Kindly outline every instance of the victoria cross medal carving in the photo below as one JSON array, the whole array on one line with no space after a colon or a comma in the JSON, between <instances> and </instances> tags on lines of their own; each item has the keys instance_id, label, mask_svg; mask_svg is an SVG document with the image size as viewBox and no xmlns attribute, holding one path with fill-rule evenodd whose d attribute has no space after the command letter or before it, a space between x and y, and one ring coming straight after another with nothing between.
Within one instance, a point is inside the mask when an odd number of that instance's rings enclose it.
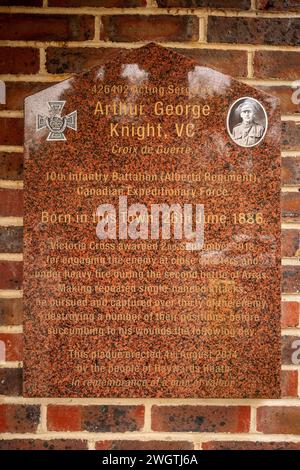
<instances>
[{"instance_id":1,"label":"victoria cross medal carving","mask_svg":"<svg viewBox=\"0 0 300 470\"><path fill-rule=\"evenodd\" d=\"M36 122L36 131L40 130L44 128L48 128L50 132L49 133L46 140L49 141L65 141L67 140L63 132L68 128L72 129L76 131L77 129L77 111L74 111L69 114L65 116L61 116L62 111L66 101L51 101L47 103L49 107L50 116L46 116L38 114Z\"/></svg>"}]
</instances>

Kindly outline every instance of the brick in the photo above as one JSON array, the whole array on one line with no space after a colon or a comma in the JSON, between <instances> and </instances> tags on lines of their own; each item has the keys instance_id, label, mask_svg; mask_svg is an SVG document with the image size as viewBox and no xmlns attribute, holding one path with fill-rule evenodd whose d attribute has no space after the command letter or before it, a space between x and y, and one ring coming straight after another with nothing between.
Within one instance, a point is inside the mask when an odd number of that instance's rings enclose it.
<instances>
[{"instance_id":1,"label":"brick","mask_svg":"<svg viewBox=\"0 0 300 470\"><path fill-rule=\"evenodd\" d=\"M43 0L0 0L0 6L42 6L43 4Z\"/></svg>"},{"instance_id":2,"label":"brick","mask_svg":"<svg viewBox=\"0 0 300 470\"><path fill-rule=\"evenodd\" d=\"M0 407L0 432L18 432L22 433L31 432L35 432L39 423L40 415L40 407L35 405L22 405L6 404L2 404Z\"/></svg>"},{"instance_id":3,"label":"brick","mask_svg":"<svg viewBox=\"0 0 300 470\"><path fill-rule=\"evenodd\" d=\"M282 230L282 256L285 257L296 257L300 256L300 234L299 230L295 229L290 229L292 230Z\"/></svg>"},{"instance_id":4,"label":"brick","mask_svg":"<svg viewBox=\"0 0 300 470\"><path fill-rule=\"evenodd\" d=\"M257 409L257 430L262 433L275 434L279 433L282 434L300 434L300 407L292 406L273 407L269 406L262 406Z\"/></svg>"},{"instance_id":5,"label":"brick","mask_svg":"<svg viewBox=\"0 0 300 470\"><path fill-rule=\"evenodd\" d=\"M205 450L300 450L300 442L264 442L236 441L210 441L202 443L202 449Z\"/></svg>"},{"instance_id":6,"label":"brick","mask_svg":"<svg viewBox=\"0 0 300 470\"><path fill-rule=\"evenodd\" d=\"M251 0L157 0L158 7L163 8L181 7L184 8L197 8L201 7L218 8L224 9L247 10L251 7Z\"/></svg>"},{"instance_id":7,"label":"brick","mask_svg":"<svg viewBox=\"0 0 300 470\"><path fill-rule=\"evenodd\" d=\"M23 110L24 106L24 99L28 96L32 94L36 93L49 87L54 85L55 82L10 82L6 81L6 105L0 105L0 109L19 110Z\"/></svg>"},{"instance_id":8,"label":"brick","mask_svg":"<svg viewBox=\"0 0 300 470\"><path fill-rule=\"evenodd\" d=\"M282 266L282 292L287 293L299 293L300 291L300 266Z\"/></svg>"},{"instance_id":9,"label":"brick","mask_svg":"<svg viewBox=\"0 0 300 470\"><path fill-rule=\"evenodd\" d=\"M16 189L0 189L0 216L13 216L17 217L23 215L23 191Z\"/></svg>"},{"instance_id":10,"label":"brick","mask_svg":"<svg viewBox=\"0 0 300 470\"><path fill-rule=\"evenodd\" d=\"M7 361L21 361L22 359L22 353L23 345L22 334L14 333L0 333L0 341L3 341L5 344L5 356L4 360Z\"/></svg>"},{"instance_id":11,"label":"brick","mask_svg":"<svg viewBox=\"0 0 300 470\"><path fill-rule=\"evenodd\" d=\"M45 451L54 450L88 450L87 441L82 440L68 439L53 439L49 440L33 439L15 439L3 440L3 438L0 442L0 450L47 450Z\"/></svg>"},{"instance_id":12,"label":"brick","mask_svg":"<svg viewBox=\"0 0 300 470\"><path fill-rule=\"evenodd\" d=\"M23 245L23 227L0 227L0 253L21 253Z\"/></svg>"},{"instance_id":13,"label":"brick","mask_svg":"<svg viewBox=\"0 0 300 470\"><path fill-rule=\"evenodd\" d=\"M0 145L22 145L23 141L24 123L22 118L0 118Z\"/></svg>"},{"instance_id":14,"label":"brick","mask_svg":"<svg viewBox=\"0 0 300 470\"><path fill-rule=\"evenodd\" d=\"M141 430L144 424L144 406L129 406L109 405L107 406L88 406L82 407L82 429L91 432L121 432L132 431L130 432Z\"/></svg>"},{"instance_id":15,"label":"brick","mask_svg":"<svg viewBox=\"0 0 300 470\"><path fill-rule=\"evenodd\" d=\"M172 51L182 54L195 60L202 66L210 67L215 69L223 73L230 75L234 77L246 77L248 72L247 71L247 52L245 51L230 50L226 51L225 50L209 49L177 49L173 48Z\"/></svg>"},{"instance_id":16,"label":"brick","mask_svg":"<svg viewBox=\"0 0 300 470\"><path fill-rule=\"evenodd\" d=\"M282 183L288 185L299 185L300 183L300 157L287 157L282 159ZM300 126L299 128L299 133L300 131Z\"/></svg>"},{"instance_id":17,"label":"brick","mask_svg":"<svg viewBox=\"0 0 300 470\"><path fill-rule=\"evenodd\" d=\"M244 406L193 406L186 405L182 406L152 406L152 428L155 431L170 432L248 432L250 421L250 407Z\"/></svg>"},{"instance_id":18,"label":"brick","mask_svg":"<svg viewBox=\"0 0 300 470\"><path fill-rule=\"evenodd\" d=\"M21 153L7 152L0 152L0 179L11 180L21 180L23 175L23 156Z\"/></svg>"},{"instance_id":19,"label":"brick","mask_svg":"<svg viewBox=\"0 0 300 470\"><path fill-rule=\"evenodd\" d=\"M300 336L291 336L287 335L289 336L283 336L282 339L282 352L281 356L282 364L287 365L299 365L300 363Z\"/></svg>"},{"instance_id":20,"label":"brick","mask_svg":"<svg viewBox=\"0 0 300 470\"><path fill-rule=\"evenodd\" d=\"M282 215L284 223L285 222L299 222L300 220L300 194L296 192L286 192L281 194L281 199Z\"/></svg>"},{"instance_id":21,"label":"brick","mask_svg":"<svg viewBox=\"0 0 300 470\"><path fill-rule=\"evenodd\" d=\"M23 309L23 303L22 299L18 298L19 299L0 299L0 325L6 325L4 326L14 325L18 325L22 323Z\"/></svg>"},{"instance_id":22,"label":"brick","mask_svg":"<svg viewBox=\"0 0 300 470\"><path fill-rule=\"evenodd\" d=\"M53 73L78 73L94 66L101 65L108 61L113 60L120 53L121 49L119 48L60 48L48 47L46 55L46 64L48 72Z\"/></svg>"},{"instance_id":23,"label":"brick","mask_svg":"<svg viewBox=\"0 0 300 470\"><path fill-rule=\"evenodd\" d=\"M142 428L144 421L144 406L79 406L49 405L47 409L47 426L49 431L76 431L85 430L91 432L115 432L136 431Z\"/></svg>"},{"instance_id":24,"label":"brick","mask_svg":"<svg viewBox=\"0 0 300 470\"><path fill-rule=\"evenodd\" d=\"M300 7L299 0L257 0L257 9L261 10L272 11L293 11L298 12L300 11Z\"/></svg>"},{"instance_id":25,"label":"brick","mask_svg":"<svg viewBox=\"0 0 300 470\"><path fill-rule=\"evenodd\" d=\"M217 42L223 43L244 44L295 45L300 45L300 18L260 18L226 17L209 16L208 21L208 42L212 43Z\"/></svg>"},{"instance_id":26,"label":"brick","mask_svg":"<svg viewBox=\"0 0 300 470\"><path fill-rule=\"evenodd\" d=\"M112 441L100 441L96 443L96 450L193 450L194 446L192 442L184 441L154 441L156 440L148 441L126 440L116 440Z\"/></svg>"},{"instance_id":27,"label":"brick","mask_svg":"<svg viewBox=\"0 0 300 470\"><path fill-rule=\"evenodd\" d=\"M9 396L22 396L22 386L23 382L22 377L22 368L0 368L0 395ZM1 409L0 411L0 424L1 422Z\"/></svg>"},{"instance_id":28,"label":"brick","mask_svg":"<svg viewBox=\"0 0 300 470\"><path fill-rule=\"evenodd\" d=\"M281 372L281 396L284 397L297 397L298 379L298 372L296 371L289 371L285 370Z\"/></svg>"},{"instance_id":29,"label":"brick","mask_svg":"<svg viewBox=\"0 0 300 470\"><path fill-rule=\"evenodd\" d=\"M122 42L155 41L197 41L199 37L199 21L197 17L186 15L179 16L169 15L114 15L110 16L102 16L102 29L100 35L101 39L109 41Z\"/></svg>"},{"instance_id":30,"label":"brick","mask_svg":"<svg viewBox=\"0 0 300 470\"><path fill-rule=\"evenodd\" d=\"M26 47L0 47L0 73L3 74L33 74L38 73L40 67L39 60L39 50L34 48Z\"/></svg>"},{"instance_id":31,"label":"brick","mask_svg":"<svg viewBox=\"0 0 300 470\"><path fill-rule=\"evenodd\" d=\"M122 8L139 7L146 6L146 0L48 0L48 6L67 7L79 7L84 6L93 7L116 8Z\"/></svg>"},{"instance_id":32,"label":"brick","mask_svg":"<svg viewBox=\"0 0 300 470\"><path fill-rule=\"evenodd\" d=\"M298 123L291 121L284 121L286 122L282 122L282 140L281 145L283 150L299 150L300 148L300 120L299 123Z\"/></svg>"},{"instance_id":33,"label":"brick","mask_svg":"<svg viewBox=\"0 0 300 470\"><path fill-rule=\"evenodd\" d=\"M254 75L255 78L267 79L278 78L276 79L298 80L300 75L300 58L298 52L288 51L258 51L254 53L254 59L253 63Z\"/></svg>"},{"instance_id":34,"label":"brick","mask_svg":"<svg viewBox=\"0 0 300 470\"><path fill-rule=\"evenodd\" d=\"M21 289L22 285L23 271L22 262L10 261L0 261L0 270L1 274L0 283L0 289Z\"/></svg>"},{"instance_id":35,"label":"brick","mask_svg":"<svg viewBox=\"0 0 300 470\"><path fill-rule=\"evenodd\" d=\"M94 39L94 17L87 15L56 15L8 14L0 14L0 40L18 40L59 41L81 41Z\"/></svg>"},{"instance_id":36,"label":"brick","mask_svg":"<svg viewBox=\"0 0 300 470\"><path fill-rule=\"evenodd\" d=\"M61 406L49 405L47 409L47 426L48 430L53 431L81 431L81 407L77 406Z\"/></svg>"},{"instance_id":37,"label":"brick","mask_svg":"<svg viewBox=\"0 0 300 470\"><path fill-rule=\"evenodd\" d=\"M289 302L282 302L282 306L281 321L282 328L294 327L298 326L299 322L300 306L300 302L291 301Z\"/></svg>"},{"instance_id":38,"label":"brick","mask_svg":"<svg viewBox=\"0 0 300 470\"><path fill-rule=\"evenodd\" d=\"M280 100L281 114L292 114L300 112L300 98L297 104L294 95L296 89L289 86L261 86L255 85L255 87L263 91L276 97ZM299 88L300 90L300 85Z\"/></svg>"}]
</instances>

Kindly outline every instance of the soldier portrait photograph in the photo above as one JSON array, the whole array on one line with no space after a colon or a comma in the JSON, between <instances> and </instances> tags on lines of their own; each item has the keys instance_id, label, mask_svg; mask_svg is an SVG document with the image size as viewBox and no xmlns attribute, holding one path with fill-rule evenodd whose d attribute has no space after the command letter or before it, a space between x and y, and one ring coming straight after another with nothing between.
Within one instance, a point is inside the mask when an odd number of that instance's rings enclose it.
<instances>
[{"instance_id":1,"label":"soldier portrait photograph","mask_svg":"<svg viewBox=\"0 0 300 470\"><path fill-rule=\"evenodd\" d=\"M244 97L236 101L230 108L227 119L227 129L233 141L238 145L244 147L251 147L260 143L264 138L267 128L267 115L262 105L256 100L254 98Z\"/></svg>"}]
</instances>

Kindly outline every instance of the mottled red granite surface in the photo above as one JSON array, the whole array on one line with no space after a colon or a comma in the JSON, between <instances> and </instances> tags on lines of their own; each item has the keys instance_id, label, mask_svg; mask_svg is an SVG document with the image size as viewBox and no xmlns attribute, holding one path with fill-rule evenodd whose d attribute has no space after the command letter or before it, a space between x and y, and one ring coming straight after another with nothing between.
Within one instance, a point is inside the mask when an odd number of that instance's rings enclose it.
<instances>
[{"instance_id":1,"label":"mottled red granite surface","mask_svg":"<svg viewBox=\"0 0 300 470\"><path fill-rule=\"evenodd\" d=\"M25 329L24 396L90 397L280 397L280 178L280 112L277 99L164 48L151 44L139 49L113 54L110 61L29 97L25 102L25 227L24 279ZM45 224L41 219L41 211L62 214L94 213L100 203L118 203L118 197L78 196L76 187L100 188L153 187L153 183L119 183L46 181L46 173L52 171L59 173L147 173L174 172L182 174L257 174L256 183L225 182L221 185L200 182L155 184L167 188L188 188L197 190L196 197L128 197L129 203L181 203L204 204L206 214L226 214L231 220L233 213L263 213L264 224L205 224L205 247L200 251L186 251L184 242L170 240L171 251L159 240L156 250L148 251L149 262L138 267L127 262L129 256L148 256L134 249L137 242L132 239L126 243L133 251L122 250L118 240L109 240L103 250L77 249L67 251L53 249L50 242L100 242L96 236L96 223ZM266 136L260 144L250 148L240 147L232 141L226 130L226 119L229 107L237 99L246 96L255 98L266 108L269 124ZM36 116L48 113L47 101L66 100L62 115L78 110L78 129L65 129L66 141L47 142L48 129L36 131ZM190 117L150 116L155 101L162 101L166 104L208 104L212 110L209 115L193 121L196 131L194 138L178 138L174 132L174 124L191 122ZM162 124L163 136L139 141L135 138L110 138L108 134L110 122L125 124ZM145 105L145 115L140 117L112 116L94 117L96 100L108 105L112 100ZM109 295L94 293L96 285L145 286L166 286L166 292L150 296L145 294ZM192 87L193 83L199 84L199 93L186 95L182 92L161 97L150 94L142 96L129 90L128 85ZM108 304L111 299L146 300L150 298L175 302L173 306L116 308ZM97 308L92 306L51 308L50 302L64 297L86 300L107 299L108 306ZM191 150L187 155L142 155L141 148L145 144L155 147L161 143L167 148L174 146L189 146ZM104 335L50 334L49 327L73 328L81 326L103 328ZM115 269L141 272L142 280L96 279L96 271L110 273ZM104 264L85 266L64 266L60 260L64 256L104 258ZM133 358L93 359L91 353L136 354L143 351L159 357L151 358ZM94 315L92 320L49 320L48 315L65 315L70 313ZM59 290L59 283L69 287L91 286L93 293L62 294ZM91 280L64 279L65 269L91 273ZM126 155L112 154L112 144L138 147L137 153ZM200 196L198 187L226 189L228 196ZM171 328L171 334L137 335L137 328L156 328ZM193 280L165 279L168 271L180 273L193 271L197 275ZM197 286L199 293L172 294L172 286ZM105 315L115 313L137 315L130 321L105 320ZM178 299L202 300L202 307L178 307ZM51 268L58 273L59 279L39 278L35 274ZM123 91L116 89L116 95L101 93L104 85L123 85ZM200 328L197 334L173 334L175 328ZM177 315L176 319L148 320L150 314ZM233 306L219 307L209 304L214 300L235 302ZM145 269L159 273L158 280L145 279ZM219 315L213 322L201 320L200 315L205 313ZM110 367L132 367L129 371L108 371ZM61 258L49 268L47 256ZM70 357L69 350L81 351L81 358ZM250 249L238 248L236 243L252 243ZM214 335L201 334L207 326L214 329ZM117 264L112 264L110 255L120 256ZM236 303L246 300L253 304L240 307ZM182 317L188 313L195 316L188 322ZM117 334L108 334L107 327L116 328ZM257 261L255 265L244 264L252 257ZM176 255L181 259L181 264L172 264ZM119 327L132 329L120 334ZM257 315L248 322L245 315ZM234 334L228 336L228 328L234 328ZM93 373L90 366L102 368ZM219 248L208 244L219 243Z\"/></svg>"}]
</instances>

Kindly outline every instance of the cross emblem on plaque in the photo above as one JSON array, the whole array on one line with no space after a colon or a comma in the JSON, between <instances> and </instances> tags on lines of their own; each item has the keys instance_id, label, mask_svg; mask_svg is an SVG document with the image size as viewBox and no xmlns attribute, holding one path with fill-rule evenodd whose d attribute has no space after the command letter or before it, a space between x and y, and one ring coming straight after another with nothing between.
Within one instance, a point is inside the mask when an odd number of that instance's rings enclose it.
<instances>
[{"instance_id":1,"label":"cross emblem on plaque","mask_svg":"<svg viewBox=\"0 0 300 470\"><path fill-rule=\"evenodd\" d=\"M76 131L77 129L77 111L74 111L69 114L65 116L61 116L62 111L66 101L49 101L48 104L50 116L46 116L38 114L36 121L36 131L40 130L44 128L48 128L50 132L49 133L46 140L49 141L65 141L67 140L63 132L68 128L72 129Z\"/></svg>"}]
</instances>

